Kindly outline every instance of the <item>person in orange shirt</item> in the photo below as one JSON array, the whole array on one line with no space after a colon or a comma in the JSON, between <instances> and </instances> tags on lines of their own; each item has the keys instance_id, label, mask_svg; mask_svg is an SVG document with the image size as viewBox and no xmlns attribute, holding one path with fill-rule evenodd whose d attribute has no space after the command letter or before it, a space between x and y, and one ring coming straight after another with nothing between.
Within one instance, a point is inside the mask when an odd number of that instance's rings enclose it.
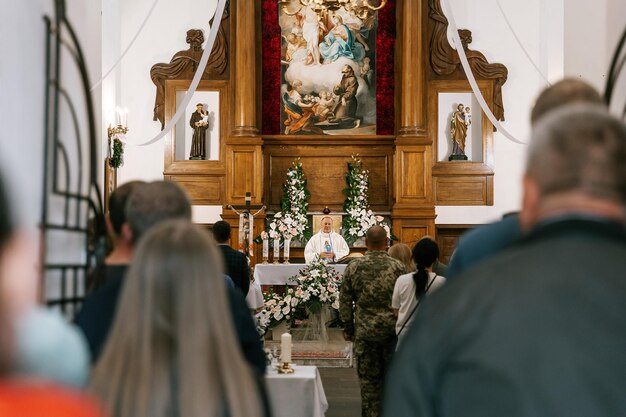
<instances>
[{"instance_id":1,"label":"person in orange shirt","mask_svg":"<svg viewBox=\"0 0 626 417\"><path fill-rule=\"evenodd\" d=\"M51 382L31 376L27 377L16 372L16 363L15 331L17 320L35 306L37 277L35 271L36 250L26 237L16 230L10 211L10 203L0 175L0 417L54 417L58 416L69 417L100 417L104 415L95 402L86 396Z\"/></svg>"}]
</instances>

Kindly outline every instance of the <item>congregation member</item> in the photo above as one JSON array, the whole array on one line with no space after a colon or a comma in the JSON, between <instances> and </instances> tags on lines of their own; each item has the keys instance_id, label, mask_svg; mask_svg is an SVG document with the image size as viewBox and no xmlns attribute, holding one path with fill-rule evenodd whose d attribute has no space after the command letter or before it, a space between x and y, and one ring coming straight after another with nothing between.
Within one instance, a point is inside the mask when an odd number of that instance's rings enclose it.
<instances>
[{"instance_id":1,"label":"congregation member","mask_svg":"<svg viewBox=\"0 0 626 417\"><path fill-rule=\"evenodd\" d=\"M493 255L498 253L520 239L521 235L520 222L518 213L510 213L497 222L478 227L461 236L451 259L445 276L453 279L459 274L473 265L481 262ZM547 88L539 95L531 112L531 125L536 124L539 119L549 112L561 106L576 103L584 103L603 104L603 100L595 88L581 80L568 78L558 82Z\"/></svg>"},{"instance_id":2,"label":"congregation member","mask_svg":"<svg viewBox=\"0 0 626 417\"><path fill-rule=\"evenodd\" d=\"M191 204L185 191L176 183L167 181L155 181L137 186L129 196L125 208L126 223L122 227L122 233L130 245L131 250L130 257L134 257L134 248L140 238L152 227L165 220L172 219L180 219L191 220ZM86 336L91 350L93 363L97 361L107 340L110 328L115 316L119 299L125 280L128 264L120 264L115 276L107 277L106 284L84 299L83 305L76 319L77 323ZM227 292L230 300L231 315L241 348L247 361L261 373L265 372L265 358L257 332L244 299L238 291L231 287Z\"/></svg>"},{"instance_id":3,"label":"congregation member","mask_svg":"<svg viewBox=\"0 0 626 417\"><path fill-rule=\"evenodd\" d=\"M387 252L389 256L393 258L398 260L403 263L407 271L415 271L415 264L412 258L412 254L411 250L409 246L403 243L396 243L389 248Z\"/></svg>"},{"instance_id":4,"label":"congregation member","mask_svg":"<svg viewBox=\"0 0 626 417\"><path fill-rule=\"evenodd\" d=\"M405 266L399 261L390 257L387 253L387 232L380 226L373 226L366 232L366 241L367 251L364 256L350 261L344 273L340 293L340 316L345 325L344 336L347 341L354 341L354 351L361 394L362 417L380 416L382 391L386 371L396 347L395 323L396 319L391 309L391 303L394 286L398 277L407 272Z\"/></svg>"},{"instance_id":5,"label":"congregation member","mask_svg":"<svg viewBox=\"0 0 626 417\"><path fill-rule=\"evenodd\" d=\"M422 299L427 293L431 294L445 283L445 278L439 275L432 270L435 262L439 256L439 249L437 243L429 237L425 237L417 242L411 254L412 262L415 267L409 270L413 272L400 276L396 281L392 297L392 308L397 318L396 327L396 333L399 345L413 322Z\"/></svg>"},{"instance_id":6,"label":"congregation member","mask_svg":"<svg viewBox=\"0 0 626 417\"><path fill-rule=\"evenodd\" d=\"M230 247L228 243L231 237L231 227L228 222L221 220L213 224L212 232L215 240L219 248L223 258L226 273L232 280L235 287L241 291L244 297L247 295L250 287L250 273L248 260L245 254Z\"/></svg>"},{"instance_id":7,"label":"congregation member","mask_svg":"<svg viewBox=\"0 0 626 417\"><path fill-rule=\"evenodd\" d=\"M326 261L331 262L337 261L347 256L350 252L349 248L344 238L339 234L334 231L332 227L333 224L331 216L324 216L321 220L321 228L319 232L312 236L310 240L306 243L304 254L306 264L310 263L319 258Z\"/></svg>"},{"instance_id":8,"label":"congregation member","mask_svg":"<svg viewBox=\"0 0 626 417\"><path fill-rule=\"evenodd\" d=\"M618 416L626 410L626 354L626 287L624 277L626 260L626 126L600 105L576 104L559 108L542 117L533 128L523 183L523 200L520 223L526 234L517 244L465 272L451 285L447 285L427 299L396 357L387 382L384 416L394 416L509 416L513 417L548 416Z\"/></svg>"},{"instance_id":9,"label":"congregation member","mask_svg":"<svg viewBox=\"0 0 626 417\"><path fill-rule=\"evenodd\" d=\"M102 286L108 281L121 282L121 278L132 258L132 250L131 233L128 227L126 220L125 208L130 194L139 186L146 183L143 181L130 181L113 190L109 197L108 205L109 211L106 215L105 220L107 232L112 241L113 248L106 258L102 269L97 272L94 279L90 284L90 290L94 291Z\"/></svg>"},{"instance_id":10,"label":"congregation member","mask_svg":"<svg viewBox=\"0 0 626 417\"><path fill-rule=\"evenodd\" d=\"M104 403L112 417L165 417L174 416L197 417L255 417L270 416L262 392L262 378L248 366L239 348L233 322L229 318L229 302L228 289L223 278L221 256L209 234L186 220L166 220L150 229L139 242L122 291L119 308L109 339L101 358L95 367L90 388Z\"/></svg>"},{"instance_id":11,"label":"congregation member","mask_svg":"<svg viewBox=\"0 0 626 417\"><path fill-rule=\"evenodd\" d=\"M23 346L19 346L19 333L23 330L20 321L35 308L38 278L34 266L36 259L35 249L15 226L8 196L5 191L2 179L0 177L0 416L41 417L105 417L103 413L92 399L48 379L49 375L42 375L24 370L19 362L23 359ZM27 331L49 333L61 330L64 334L53 336L55 340L63 342L67 351L55 350L58 356L48 360L56 360L62 364L68 365L66 358L72 354L77 354L73 343L66 338L67 330L54 323L53 328L28 327ZM40 336L39 340L48 345L48 336ZM49 319L35 321L40 324L50 324ZM56 368L56 364L51 364L48 369Z\"/></svg>"},{"instance_id":12,"label":"congregation member","mask_svg":"<svg viewBox=\"0 0 626 417\"><path fill-rule=\"evenodd\" d=\"M107 260L104 277L104 284L93 293L87 296L76 318L76 322L87 338L91 352L93 362L96 362L105 343L114 317L126 273L133 254L134 245L145 231L161 221L172 218L191 218L191 207L185 192L173 182L158 181L151 183L135 182L123 185L111 194L109 221L114 232L116 247Z\"/></svg>"}]
</instances>

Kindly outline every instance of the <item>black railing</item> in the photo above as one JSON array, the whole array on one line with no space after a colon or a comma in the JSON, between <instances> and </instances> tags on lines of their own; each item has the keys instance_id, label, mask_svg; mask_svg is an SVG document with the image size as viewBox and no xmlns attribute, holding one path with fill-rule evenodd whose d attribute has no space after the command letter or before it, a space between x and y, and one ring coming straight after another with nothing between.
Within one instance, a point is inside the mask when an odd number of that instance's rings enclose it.
<instances>
[{"instance_id":1,"label":"black railing","mask_svg":"<svg viewBox=\"0 0 626 417\"><path fill-rule=\"evenodd\" d=\"M98 149L94 111L86 65L80 44L73 28L67 18L64 0L55 0L55 19L44 17L46 27L45 76L46 82L44 124L44 169L41 223L42 236L41 255L44 294L48 305L60 308L69 318L75 313L85 293L89 273L101 264L104 251L104 224L102 198L97 180L97 155ZM76 94L75 77L72 83L65 83L63 65L68 63L78 71L79 90ZM81 95L85 103L79 101Z\"/></svg>"}]
</instances>

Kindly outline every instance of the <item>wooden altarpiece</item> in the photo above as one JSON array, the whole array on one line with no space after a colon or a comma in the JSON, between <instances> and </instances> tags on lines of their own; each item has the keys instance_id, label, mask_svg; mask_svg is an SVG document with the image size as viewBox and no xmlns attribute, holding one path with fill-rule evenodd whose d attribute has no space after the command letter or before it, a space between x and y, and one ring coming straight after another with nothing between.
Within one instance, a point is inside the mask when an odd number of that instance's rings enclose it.
<instances>
[{"instance_id":1,"label":"wooden altarpiece","mask_svg":"<svg viewBox=\"0 0 626 417\"><path fill-rule=\"evenodd\" d=\"M174 143L166 145L164 178L178 182L188 190L194 204L219 204L224 207L222 217L232 224L234 240L237 236L238 218L225 206L245 204L246 192L251 192L251 204L267 206L269 211L279 210L285 173L295 157L301 159L311 195L309 211L320 211L327 206L334 212L341 212L344 198L346 164L355 153L362 159L364 167L370 171L370 205L374 211L389 213L394 234L403 242L411 244L425 235L435 235L435 205L493 205L493 159L492 128L487 119L482 116L481 148L474 160L447 162L438 151L438 99L441 94L471 92L458 56L446 38L447 22L438 0L397 0L385 6L395 8L394 87L395 116L393 134L377 135L341 136L266 134L261 128L262 114L273 109L262 108L263 56L262 49L281 45L262 41L262 14L270 7L280 7L275 0L257 2L231 0L221 23L219 44L212 54L212 64L204 73L202 88L220 90L220 152L218 160L196 161L176 160ZM503 121L502 88L508 71L502 64L490 64L480 52L470 50L471 32L461 29L466 53L483 94L497 117ZM155 119L162 99L164 121L173 115L176 89L192 79L189 72L180 71L176 76L163 71L155 83L162 96L157 93ZM257 235L264 229L265 215L255 216L253 234ZM261 248L257 248L255 262L259 260Z\"/></svg>"}]
</instances>

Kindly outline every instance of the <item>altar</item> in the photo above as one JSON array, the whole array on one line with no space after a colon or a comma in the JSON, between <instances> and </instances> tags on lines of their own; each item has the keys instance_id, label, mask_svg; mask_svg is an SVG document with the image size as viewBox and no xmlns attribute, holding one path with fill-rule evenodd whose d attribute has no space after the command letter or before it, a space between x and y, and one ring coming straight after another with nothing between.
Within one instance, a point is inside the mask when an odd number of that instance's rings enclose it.
<instances>
[{"instance_id":1,"label":"altar","mask_svg":"<svg viewBox=\"0 0 626 417\"><path fill-rule=\"evenodd\" d=\"M293 417L297 416L308 417L323 417L328 408L328 404L318 369L314 366L305 366L292 364L295 371L293 374L279 374L275 369L270 368L265 377L269 400L275 417Z\"/></svg>"},{"instance_id":2,"label":"altar","mask_svg":"<svg viewBox=\"0 0 626 417\"><path fill-rule=\"evenodd\" d=\"M254 268L254 281L259 283L261 285L287 285L296 284L295 282L289 283L289 278L296 276L302 269L306 267L306 264L256 264ZM328 264L341 275L343 275L347 265L345 264Z\"/></svg>"}]
</instances>

